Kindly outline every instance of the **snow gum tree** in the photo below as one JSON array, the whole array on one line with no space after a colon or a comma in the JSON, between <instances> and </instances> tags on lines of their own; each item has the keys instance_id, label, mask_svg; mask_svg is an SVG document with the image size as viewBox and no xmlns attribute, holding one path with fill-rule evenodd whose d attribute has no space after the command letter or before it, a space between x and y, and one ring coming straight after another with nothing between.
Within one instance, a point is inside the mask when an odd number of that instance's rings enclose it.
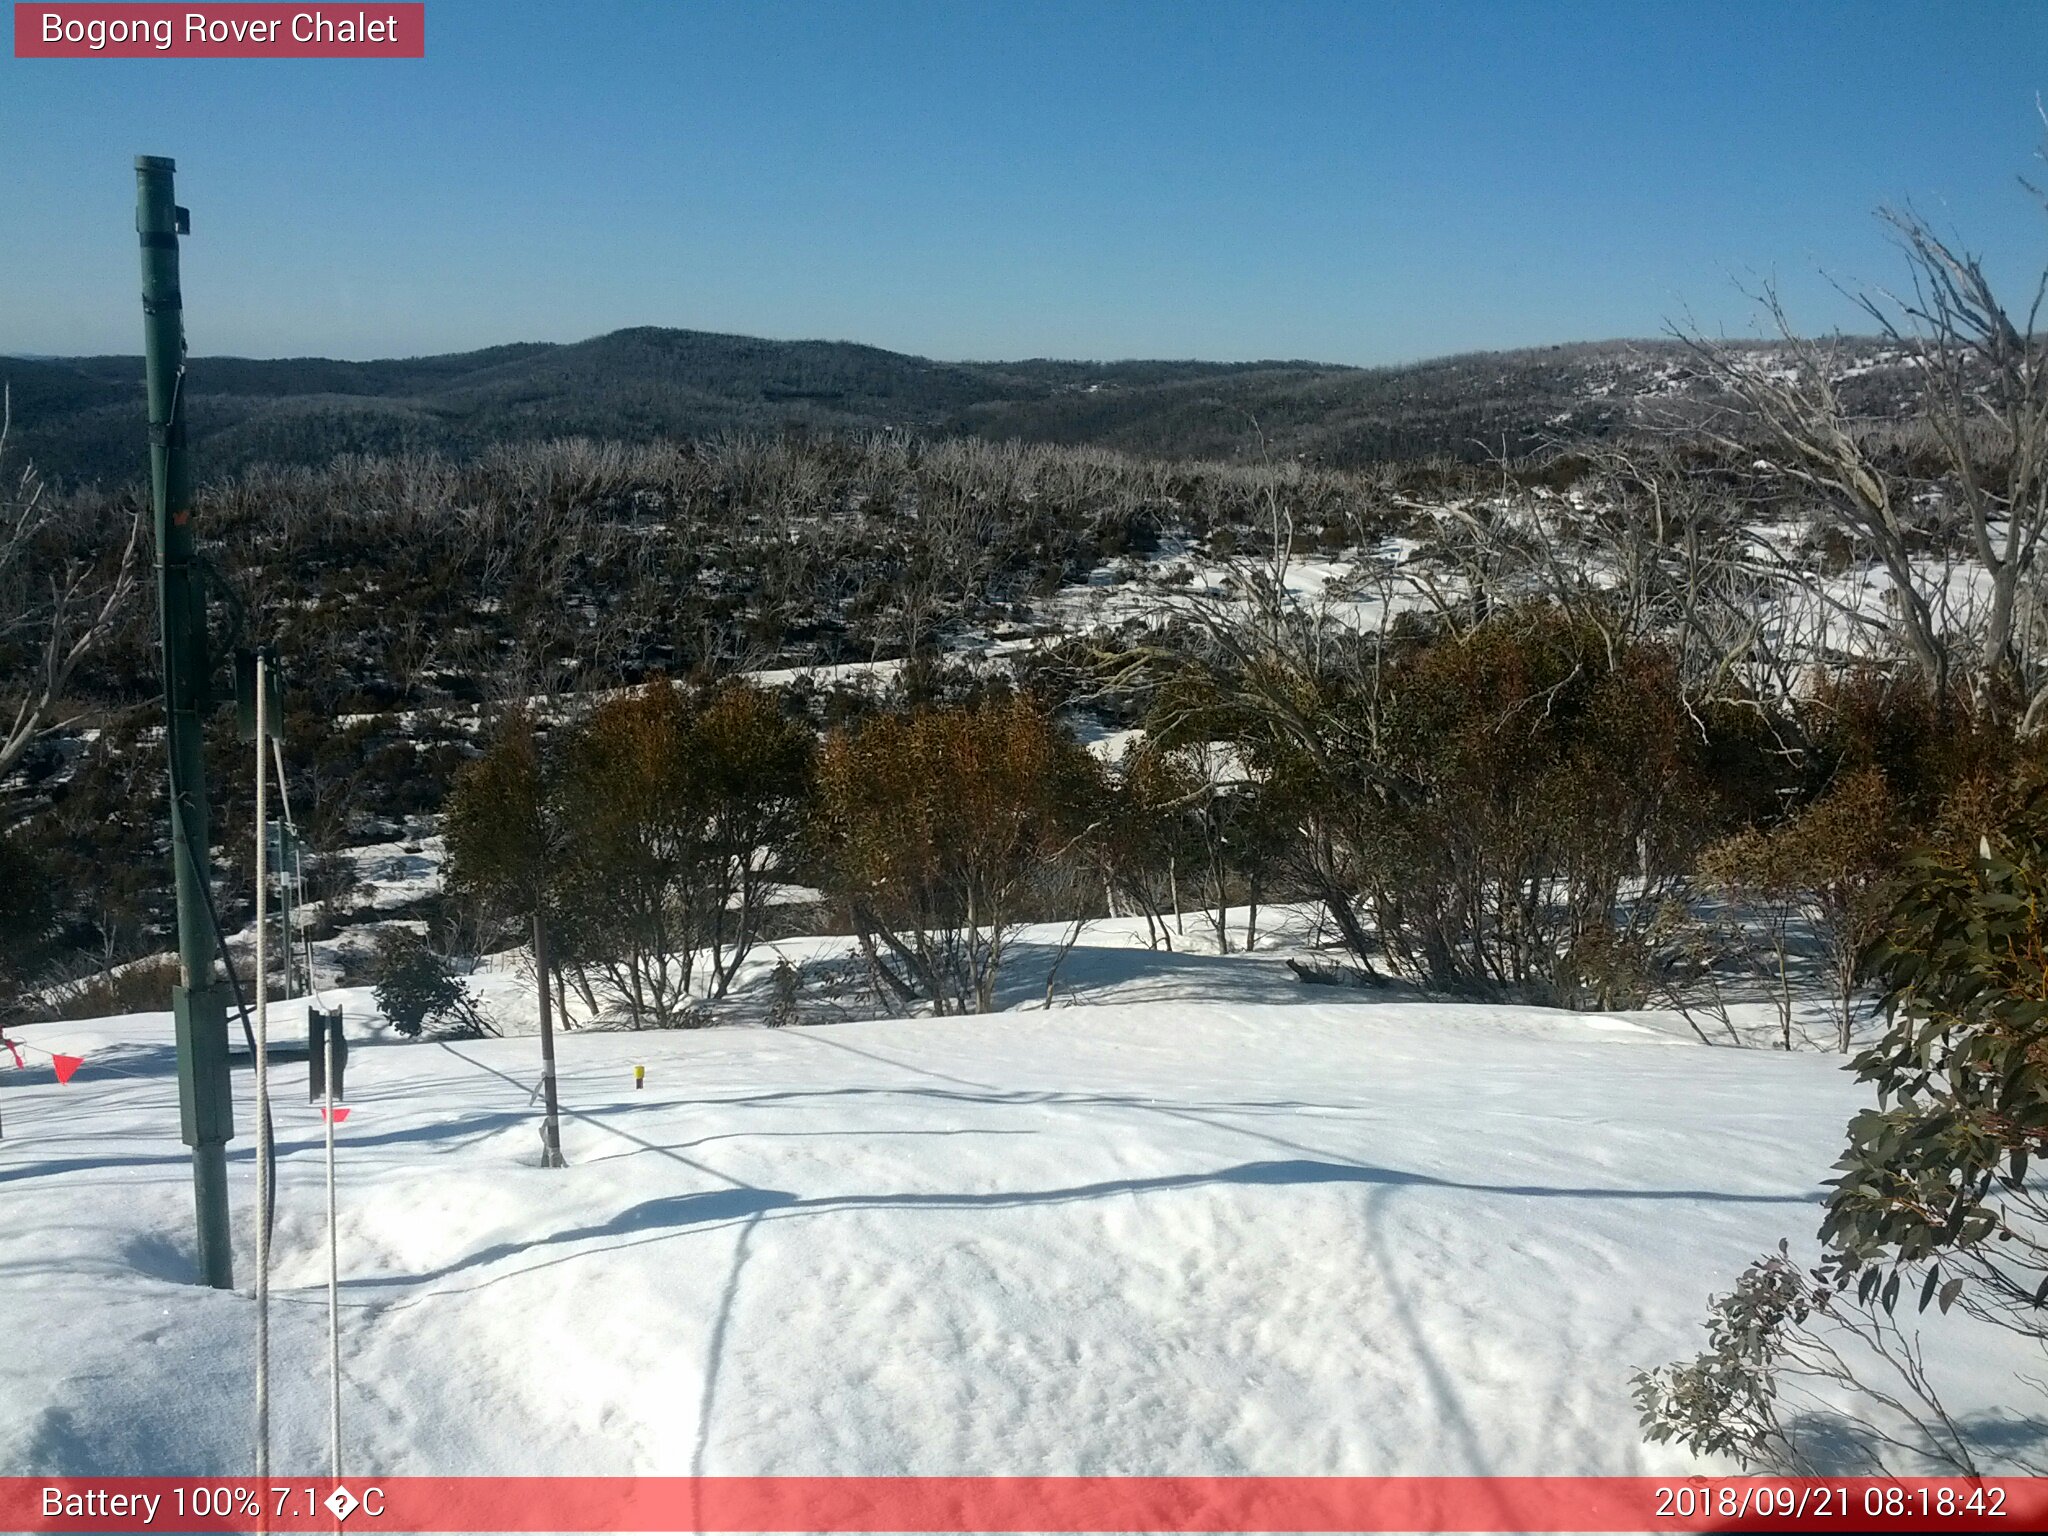
<instances>
[{"instance_id":1,"label":"snow gum tree","mask_svg":"<svg viewBox=\"0 0 2048 1536\"><path fill-rule=\"evenodd\" d=\"M1784 1047L1790 1049L1789 951L1793 918L1803 919L1823 948L1836 1011L1837 1045L1845 1054L1850 1048L1864 950L1881 928L1887 881L1896 868L1900 840L1899 807L1881 772L1867 765L1843 775L1821 797L1772 828L1748 827L1709 850L1701 865L1707 886L1739 899L1756 912L1785 994L1781 1015Z\"/></svg>"},{"instance_id":2,"label":"snow gum tree","mask_svg":"<svg viewBox=\"0 0 2048 1536\"><path fill-rule=\"evenodd\" d=\"M705 703L694 724L698 787L705 816L705 877L711 893L705 949L712 997L723 997L759 939L767 911L765 903L794 853L808 814L815 741L809 728L785 715L775 698L752 686L732 685L715 692Z\"/></svg>"},{"instance_id":3,"label":"snow gum tree","mask_svg":"<svg viewBox=\"0 0 2048 1536\"><path fill-rule=\"evenodd\" d=\"M548 760L531 715L515 710L503 721L485 754L458 772L448 801L445 825L451 887L494 904L530 923L538 995L543 1074L543 1162L548 1167L563 1167L555 1065L549 933L552 918L570 883L567 832L558 770Z\"/></svg>"},{"instance_id":4,"label":"snow gum tree","mask_svg":"<svg viewBox=\"0 0 2048 1536\"><path fill-rule=\"evenodd\" d=\"M1178 872L1189 856L1185 808L1204 797L1204 787L1196 780L1185 761L1148 740L1130 743L1120 756L1109 781L1102 827L1088 845L1104 884L1106 905L1113 916L1126 905L1145 918L1150 945L1172 949L1174 928L1167 915L1177 911Z\"/></svg>"},{"instance_id":5,"label":"snow gum tree","mask_svg":"<svg viewBox=\"0 0 2048 1536\"><path fill-rule=\"evenodd\" d=\"M658 679L637 691L604 701L575 733L566 752L564 785L579 878L590 887L589 909L605 914L590 927L586 949L630 1011L633 1022L668 1027L688 1021L696 992L723 998L760 937L770 894L805 823L813 742L809 729L784 714L774 698L755 688L734 685L700 696Z\"/></svg>"},{"instance_id":6,"label":"snow gum tree","mask_svg":"<svg viewBox=\"0 0 2048 1536\"><path fill-rule=\"evenodd\" d=\"M1235 740L1274 815L1288 817L1296 833L1280 850L1299 882L1321 898L1358 961L1383 956L1397 971L1444 990L1594 1007L1635 1006L1644 994L1649 931L1659 900L1683 880L1700 848L1728 812L1705 765L1717 738L1712 723L1687 717L1669 648L1625 637L1545 603L1496 608L1473 624L1409 624L1384 637L1331 635L1305 616L1259 624L1223 616L1198 641L1192 665L1203 681L1163 687L1155 715L1164 729L1187 730L1175 715L1192 709L1199 730Z\"/></svg>"},{"instance_id":7,"label":"snow gum tree","mask_svg":"<svg viewBox=\"0 0 2048 1536\"><path fill-rule=\"evenodd\" d=\"M1617 950L1634 946L1653 900L1621 901L1630 885L1662 888L1687 868L1704 795L1690 756L1669 655L1655 645L1609 645L1598 631L1542 609L1502 617L1465 636L1405 648L1393 656L1379 737L1381 768L1399 791L1375 810L1361 854L1377 909L1401 919L1388 931L1411 936L1419 968L1443 981L1609 1006L1626 1004L1629 987L1612 969Z\"/></svg>"},{"instance_id":8,"label":"snow gum tree","mask_svg":"<svg viewBox=\"0 0 2048 1536\"><path fill-rule=\"evenodd\" d=\"M1099 798L1100 775L1092 758L1036 702L1017 697L882 716L828 737L820 754L815 839L826 890L844 904L880 986L903 1004L923 997L939 1014L989 1012L1014 928L1046 871L1073 853Z\"/></svg>"},{"instance_id":9,"label":"snow gum tree","mask_svg":"<svg viewBox=\"0 0 2048 1536\"><path fill-rule=\"evenodd\" d=\"M648 1020L663 1028L676 1023L688 1000L694 933L702 924L702 891L692 876L701 855L702 818L692 802L688 740L691 725L687 703L674 687L659 683L601 704L578 731L567 751L564 793L579 860L593 899L603 901L601 963L615 992L627 1003L635 1028Z\"/></svg>"}]
</instances>

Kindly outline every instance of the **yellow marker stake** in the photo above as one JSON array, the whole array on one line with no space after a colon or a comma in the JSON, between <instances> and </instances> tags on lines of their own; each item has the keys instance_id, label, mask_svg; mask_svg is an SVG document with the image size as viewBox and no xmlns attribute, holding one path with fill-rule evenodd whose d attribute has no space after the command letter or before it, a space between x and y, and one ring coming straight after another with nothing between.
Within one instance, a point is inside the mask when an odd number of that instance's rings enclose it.
<instances>
[{"instance_id":1,"label":"yellow marker stake","mask_svg":"<svg viewBox=\"0 0 2048 1536\"><path fill-rule=\"evenodd\" d=\"M644 1087L645 1071L645 1066L637 1063L634 1069L635 1085L636 1091Z\"/></svg>"}]
</instances>

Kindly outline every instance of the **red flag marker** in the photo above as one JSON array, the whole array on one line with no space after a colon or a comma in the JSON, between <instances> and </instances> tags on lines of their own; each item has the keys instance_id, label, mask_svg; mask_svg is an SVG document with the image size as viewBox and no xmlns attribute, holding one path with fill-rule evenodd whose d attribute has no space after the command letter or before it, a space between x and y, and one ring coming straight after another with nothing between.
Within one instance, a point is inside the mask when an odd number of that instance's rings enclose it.
<instances>
[{"instance_id":1,"label":"red flag marker","mask_svg":"<svg viewBox=\"0 0 2048 1536\"><path fill-rule=\"evenodd\" d=\"M83 1058L69 1055L53 1054L52 1063L59 1084L66 1084L83 1064Z\"/></svg>"},{"instance_id":2,"label":"red flag marker","mask_svg":"<svg viewBox=\"0 0 2048 1536\"><path fill-rule=\"evenodd\" d=\"M349 1108L345 1106L335 1106L332 1111L332 1119L338 1124L346 1120L350 1112ZM323 1119L327 1117L328 1111L327 1106L321 1106L319 1111Z\"/></svg>"},{"instance_id":3,"label":"red flag marker","mask_svg":"<svg viewBox=\"0 0 2048 1536\"><path fill-rule=\"evenodd\" d=\"M21 1069L25 1068L25 1062L18 1045L10 1039L0 1036L0 1047L10 1052L16 1069Z\"/></svg>"}]
</instances>

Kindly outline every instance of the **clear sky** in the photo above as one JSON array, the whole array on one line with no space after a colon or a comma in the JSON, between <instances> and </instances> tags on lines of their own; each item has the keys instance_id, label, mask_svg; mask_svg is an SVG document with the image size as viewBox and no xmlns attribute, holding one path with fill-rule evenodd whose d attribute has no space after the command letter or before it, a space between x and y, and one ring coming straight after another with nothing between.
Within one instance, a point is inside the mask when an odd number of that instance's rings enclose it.
<instances>
[{"instance_id":1,"label":"clear sky","mask_svg":"<svg viewBox=\"0 0 2048 1536\"><path fill-rule=\"evenodd\" d=\"M1421 3L787 0L783 3L428 0L425 61L43 61L0 57L0 353L137 352L141 346L131 162L136 152L174 155L195 231L184 252L188 326L196 353L365 357L453 351L513 340L568 340L639 324L861 341L945 358L1296 357L1369 364L1472 349L1657 333L1686 312L1713 331L1754 329L1736 283L1775 276L1808 328L1855 323L1828 281L1887 282L1901 270L1872 209L1907 198L2015 277L2048 259L2048 220L2015 178L2042 172L2037 94L2048 94L2048 3Z\"/></svg>"}]
</instances>

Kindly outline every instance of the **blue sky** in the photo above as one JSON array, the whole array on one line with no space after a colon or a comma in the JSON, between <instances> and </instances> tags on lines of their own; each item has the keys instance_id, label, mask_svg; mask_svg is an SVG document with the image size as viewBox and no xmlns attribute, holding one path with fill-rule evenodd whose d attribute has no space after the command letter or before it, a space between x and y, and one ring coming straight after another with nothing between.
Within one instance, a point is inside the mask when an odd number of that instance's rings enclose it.
<instances>
[{"instance_id":1,"label":"blue sky","mask_svg":"<svg viewBox=\"0 0 2048 1536\"><path fill-rule=\"evenodd\" d=\"M1831 282L1889 282L1901 270L1872 209L1908 198L2017 283L2048 259L2048 220L2015 178L2040 171L2036 93L2048 94L2048 3L1310 3L895 3L640 3L429 0L425 61L43 61L0 57L0 353L139 351L132 155L174 155L195 228L184 255L188 326L197 353L366 357L452 351L512 340L570 340L638 323L857 341L941 357L1296 357L1369 364L1482 348L1656 333L1687 312L1712 331L1755 328L1737 283L1775 277L1805 327L1854 324Z\"/></svg>"}]
</instances>

